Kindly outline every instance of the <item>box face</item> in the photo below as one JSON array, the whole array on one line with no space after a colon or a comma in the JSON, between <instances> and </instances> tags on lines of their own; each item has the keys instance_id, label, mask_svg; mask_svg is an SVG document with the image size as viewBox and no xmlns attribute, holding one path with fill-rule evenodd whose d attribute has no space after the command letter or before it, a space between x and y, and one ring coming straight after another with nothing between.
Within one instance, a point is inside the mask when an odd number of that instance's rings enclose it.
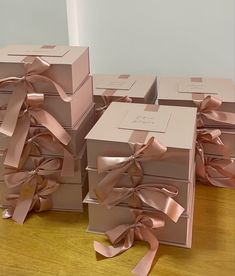
<instances>
[{"instance_id":1,"label":"box face","mask_svg":"<svg viewBox=\"0 0 235 276\"><path fill-rule=\"evenodd\" d=\"M132 99L133 102L140 103L153 103L157 97L156 82L156 76L132 75L117 75L97 74L93 75L93 81L94 97L95 101L98 106L103 104L102 96L113 96L114 99L119 99L118 98L127 96Z\"/></svg>"},{"instance_id":2,"label":"box face","mask_svg":"<svg viewBox=\"0 0 235 276\"><path fill-rule=\"evenodd\" d=\"M50 45L12 45L0 50L0 79L8 77L20 77L25 74L24 63L27 62L32 62L37 55L46 62L50 64L50 68L41 74L50 78L61 86L67 94L73 94L82 83L90 71L89 66L89 55L87 47L80 47L74 46L74 47ZM42 92L57 93L54 86L48 83L38 82L34 84L37 92ZM11 85L3 88L6 91L12 91L13 87Z\"/></svg>"},{"instance_id":3,"label":"box face","mask_svg":"<svg viewBox=\"0 0 235 276\"><path fill-rule=\"evenodd\" d=\"M145 196L144 184L151 184L160 189L167 189L170 191L175 191L177 188L178 194L172 198L185 209L184 214L190 214L190 208L191 204L190 200L192 197L192 193L194 193L195 179L195 170L193 167L193 171L191 174L191 178L190 182L182 180L180 181L175 179L155 177L153 176L144 175L143 179L141 183L143 194ZM95 189L97 185L108 173L104 173L98 174L97 170L91 169L88 168L89 190L89 197L92 199L97 199L96 192L95 194ZM120 180L115 187L121 189L130 188L134 187L127 174L123 174ZM124 198L121 202L127 203L132 197L131 195L130 197ZM143 207L149 206L143 203ZM152 193L153 191L151 187Z\"/></svg>"},{"instance_id":4,"label":"box face","mask_svg":"<svg viewBox=\"0 0 235 276\"><path fill-rule=\"evenodd\" d=\"M194 106L193 100L203 100L206 96L210 95L213 97L219 98L223 102L219 109L220 111L235 112L235 87L231 79L215 78L202 78L194 77L190 78L186 77L161 77L158 82L158 100L159 104L167 104L171 105L184 106Z\"/></svg>"},{"instance_id":5,"label":"box face","mask_svg":"<svg viewBox=\"0 0 235 276\"><path fill-rule=\"evenodd\" d=\"M173 107L138 104L130 104L113 102L105 112L86 137L87 141L88 155L88 166L92 168L96 168L96 162L97 156L128 156L132 155L131 149L129 143L137 143L144 144L152 137L156 138L161 144L167 147L167 151L160 160L149 162L143 162L144 174L184 179L189 179L189 176L194 157L196 124L196 108ZM146 116L148 116L148 112L158 112L158 110L166 111L168 112L163 112L164 117L166 113L171 115L170 119L164 132L141 131L130 129L124 129L120 128L120 125L126 116L128 112L146 112Z\"/></svg>"},{"instance_id":6,"label":"box face","mask_svg":"<svg viewBox=\"0 0 235 276\"><path fill-rule=\"evenodd\" d=\"M72 127L76 125L76 123L80 121L84 115L89 109L92 104L93 99L92 92L92 79L90 76L77 91L72 96L71 102L66 102L62 100L59 96L55 95L46 95L43 104L42 109L44 109L48 112L63 126L68 127ZM0 106L6 105L9 101L12 94L6 91L2 91L0 94Z\"/></svg>"},{"instance_id":7,"label":"box face","mask_svg":"<svg viewBox=\"0 0 235 276\"><path fill-rule=\"evenodd\" d=\"M101 205L97 203L97 201L91 199L87 196L83 202L88 203L89 217L89 222L88 231L93 232L99 233L103 233L114 228L122 224L131 224L134 222L134 218L133 214L130 209L123 205L116 206L111 209L108 209ZM194 192L191 199L190 216L186 216L182 215L176 224L163 214L157 211L155 213L165 220L165 224L164 228L160 228L155 231L155 233L160 243L173 244L171 245L186 247L191 247L192 233L193 214L194 204Z\"/></svg>"}]
</instances>

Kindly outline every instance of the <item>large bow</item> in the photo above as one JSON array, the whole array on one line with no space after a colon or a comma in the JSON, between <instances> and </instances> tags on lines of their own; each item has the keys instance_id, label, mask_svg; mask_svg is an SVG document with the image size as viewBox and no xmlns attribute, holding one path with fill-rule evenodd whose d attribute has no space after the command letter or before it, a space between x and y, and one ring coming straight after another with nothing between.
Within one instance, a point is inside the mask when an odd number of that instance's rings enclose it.
<instances>
[{"instance_id":1,"label":"large bow","mask_svg":"<svg viewBox=\"0 0 235 276\"><path fill-rule=\"evenodd\" d=\"M235 126L235 113L218 111L216 110L221 106L222 102L222 101L216 98L211 96L207 96L201 101L194 100L194 102L198 109L197 118L197 127L202 127L206 126L204 120L207 119L212 121L216 123L218 123L218 125Z\"/></svg>"},{"instance_id":2,"label":"large bow","mask_svg":"<svg viewBox=\"0 0 235 276\"><path fill-rule=\"evenodd\" d=\"M24 63L25 69L25 74L21 77L8 77L0 80L0 87L5 86L10 84L14 84L14 89L11 97L8 104L4 119L0 128L0 131L8 136L12 136L15 129L17 123L17 119L26 96L28 91L31 93L35 91L33 84L39 82L45 82L49 83L53 85L63 101L69 102L71 99L58 84L51 79L47 77L42 75L45 71L49 69L50 64L38 57L36 57L32 63Z\"/></svg>"},{"instance_id":3,"label":"large bow","mask_svg":"<svg viewBox=\"0 0 235 276\"><path fill-rule=\"evenodd\" d=\"M117 255L127 250L133 246L134 240L138 240L145 241L149 244L150 248L146 255L142 258L135 268L131 271L134 273L141 276L147 276L150 270L157 251L159 246L159 243L153 231L153 230L164 226L164 221L160 218L153 214L154 215L138 214L133 225L128 225L126 224L118 226L111 230L106 232L106 234L111 243L116 246L105 246L98 242L94 241L94 247L95 251L104 256L109 258Z\"/></svg>"},{"instance_id":4,"label":"large bow","mask_svg":"<svg viewBox=\"0 0 235 276\"><path fill-rule=\"evenodd\" d=\"M131 103L132 101L132 99L130 97L126 96L120 97L108 95L104 95L100 97L102 97L103 105L104 106L98 107L97 107L95 111L96 113L96 119L98 120L103 114L108 107L112 102L122 102Z\"/></svg>"},{"instance_id":5,"label":"large bow","mask_svg":"<svg viewBox=\"0 0 235 276\"><path fill-rule=\"evenodd\" d=\"M133 177L138 177L140 182L143 176L143 171L141 163L148 161L159 160L164 154L167 150L167 148L159 143L154 137L151 137L148 142L144 145L136 144L129 144L133 154L128 157L112 157L98 156L97 161L97 167L98 173L109 171L107 175L97 184L95 191L98 197L102 198L106 198L121 178L123 173L128 171L129 175Z\"/></svg>"},{"instance_id":6,"label":"large bow","mask_svg":"<svg viewBox=\"0 0 235 276\"><path fill-rule=\"evenodd\" d=\"M20 187L20 194L15 207L12 215L12 219L19 223L23 223L29 211L33 201L35 194L37 190L37 186L44 178L46 176L52 175L59 172L61 167L61 160L58 158L42 159L44 158L35 158L33 160L35 164L35 169L31 171L24 170L20 171L13 170L4 175L4 180L9 189L14 188Z\"/></svg>"},{"instance_id":7,"label":"large bow","mask_svg":"<svg viewBox=\"0 0 235 276\"><path fill-rule=\"evenodd\" d=\"M44 211L49 210L52 208L53 204L51 196L54 192L58 189L59 185L56 181L48 179L44 179L39 183L38 184L30 207L28 212L32 211L33 210L36 212L40 212ZM10 206L6 209L4 210L2 214L3 218L10 218L12 217L14 213L14 209L16 208L20 195L18 194L12 194L14 193L7 195L7 202L8 202Z\"/></svg>"},{"instance_id":8,"label":"large bow","mask_svg":"<svg viewBox=\"0 0 235 276\"><path fill-rule=\"evenodd\" d=\"M5 165L15 167L17 168L19 165L20 159L28 133L30 126L31 121L33 120L45 127L63 144L67 145L72 137L68 134L65 130L59 123L56 119L45 110L41 108L44 98L44 94L35 93L31 93L27 95L26 108L20 115L12 137L11 137L4 162ZM17 144L17 147L14 146Z\"/></svg>"}]
</instances>

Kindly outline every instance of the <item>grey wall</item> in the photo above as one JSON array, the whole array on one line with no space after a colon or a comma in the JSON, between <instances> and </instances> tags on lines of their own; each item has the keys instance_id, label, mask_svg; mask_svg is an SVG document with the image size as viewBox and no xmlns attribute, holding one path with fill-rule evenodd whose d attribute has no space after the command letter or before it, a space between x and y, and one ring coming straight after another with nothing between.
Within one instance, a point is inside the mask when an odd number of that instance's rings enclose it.
<instances>
[{"instance_id":1,"label":"grey wall","mask_svg":"<svg viewBox=\"0 0 235 276\"><path fill-rule=\"evenodd\" d=\"M68 43L67 17L66 4L66 0L0 0L0 48L9 44L58 44L63 45Z\"/></svg>"}]
</instances>

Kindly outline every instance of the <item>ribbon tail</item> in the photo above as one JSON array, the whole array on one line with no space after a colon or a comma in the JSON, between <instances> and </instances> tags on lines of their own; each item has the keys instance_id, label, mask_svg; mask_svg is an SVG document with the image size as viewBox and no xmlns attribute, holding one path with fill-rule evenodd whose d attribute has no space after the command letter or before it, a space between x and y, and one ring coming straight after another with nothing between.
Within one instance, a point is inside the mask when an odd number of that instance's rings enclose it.
<instances>
[{"instance_id":1,"label":"ribbon tail","mask_svg":"<svg viewBox=\"0 0 235 276\"><path fill-rule=\"evenodd\" d=\"M61 176L74 176L75 168L75 161L73 156L68 150L64 148L64 158L61 170Z\"/></svg>"},{"instance_id":2,"label":"ribbon tail","mask_svg":"<svg viewBox=\"0 0 235 276\"><path fill-rule=\"evenodd\" d=\"M26 93L26 91L23 84L19 83L15 88L10 98L4 118L0 128L0 132L8 136L12 136L14 132L17 122L20 111L21 108L25 99Z\"/></svg>"},{"instance_id":3,"label":"ribbon tail","mask_svg":"<svg viewBox=\"0 0 235 276\"><path fill-rule=\"evenodd\" d=\"M129 249L132 246L127 247L126 248L124 244L116 247L112 246L106 246L96 241L94 241L94 250L98 253L105 257L109 258L114 257L119 254Z\"/></svg>"},{"instance_id":4,"label":"ribbon tail","mask_svg":"<svg viewBox=\"0 0 235 276\"><path fill-rule=\"evenodd\" d=\"M36 186L37 184L36 179L32 179L31 181L23 184L21 189L19 198L18 198L16 206L13 214L12 217L13 220L20 224L23 224L29 211L31 207L34 195L36 190Z\"/></svg>"},{"instance_id":5,"label":"ribbon tail","mask_svg":"<svg viewBox=\"0 0 235 276\"><path fill-rule=\"evenodd\" d=\"M28 116L24 116L18 120L15 130L12 137L11 137L4 162L4 165L13 167L18 168L20 163L20 160L24 147L30 125L30 120Z\"/></svg>"},{"instance_id":6,"label":"ribbon tail","mask_svg":"<svg viewBox=\"0 0 235 276\"><path fill-rule=\"evenodd\" d=\"M218 111L214 111L210 112L202 113L203 117L205 117L207 119L217 123L221 126L221 124L231 127L232 125L234 128L235 124L235 115L234 113Z\"/></svg>"},{"instance_id":7,"label":"ribbon tail","mask_svg":"<svg viewBox=\"0 0 235 276\"><path fill-rule=\"evenodd\" d=\"M70 142L71 138L70 136L65 130L53 116L46 111L41 109L36 109L38 110L30 110L31 115L36 119L36 121L48 129L62 144L66 145Z\"/></svg>"}]
</instances>

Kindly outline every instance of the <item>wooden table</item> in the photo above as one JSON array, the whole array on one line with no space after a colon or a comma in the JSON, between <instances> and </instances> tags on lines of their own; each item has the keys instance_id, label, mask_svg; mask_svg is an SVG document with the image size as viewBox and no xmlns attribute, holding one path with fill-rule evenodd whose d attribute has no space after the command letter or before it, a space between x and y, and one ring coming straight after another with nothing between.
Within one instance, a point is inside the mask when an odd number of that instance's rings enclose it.
<instances>
[{"instance_id":1,"label":"wooden table","mask_svg":"<svg viewBox=\"0 0 235 276\"><path fill-rule=\"evenodd\" d=\"M147 245L138 241L132 249L112 259L104 259L97 261L93 248L93 240L104 241L104 236L86 233L87 221L87 214L56 212L51 211L39 214L33 214L24 225L18 225L10 220L0 220L0 276L38 276L63 276L116 275L121 276L132 275L131 270L140 259L147 251ZM186 249L161 245L157 255L156 264L149 275L171 276L175 275L180 276L188 275L199 276L230 276L235 275L235 190L214 188L198 185L196 192L195 212L193 234L193 244L192 249Z\"/></svg>"}]
</instances>

